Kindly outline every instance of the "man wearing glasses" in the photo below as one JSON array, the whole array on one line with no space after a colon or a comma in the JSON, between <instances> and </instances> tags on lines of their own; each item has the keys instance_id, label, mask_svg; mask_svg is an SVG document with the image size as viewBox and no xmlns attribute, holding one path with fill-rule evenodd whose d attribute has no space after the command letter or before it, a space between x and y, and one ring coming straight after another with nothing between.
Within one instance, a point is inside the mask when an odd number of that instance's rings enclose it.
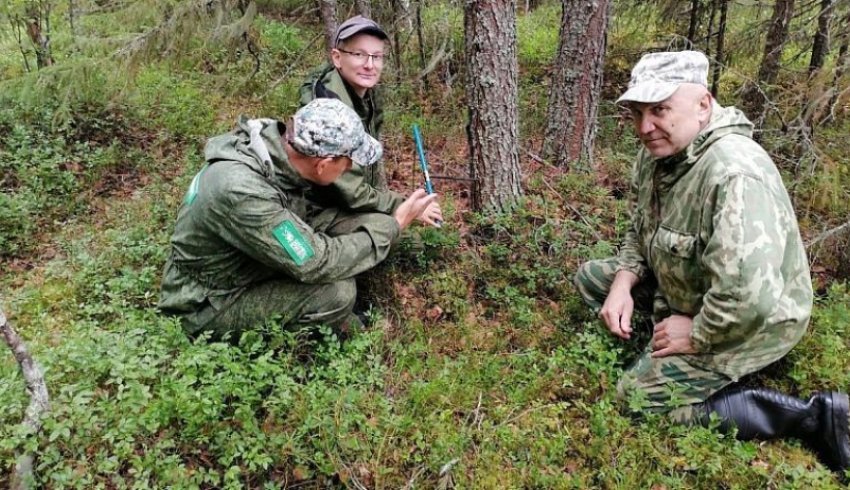
<instances>
[{"instance_id":1,"label":"man wearing glasses","mask_svg":"<svg viewBox=\"0 0 850 490\"><path fill-rule=\"evenodd\" d=\"M380 131L383 121L381 105L375 90L387 59L386 50L387 35L375 21L359 15L340 23L334 37L334 47L331 51L331 63L326 63L314 70L300 88L300 103L302 107L318 98L334 98L340 100L356 112L368 134L376 139L380 139ZM347 202L356 210L392 213L404 201L405 197L391 190L385 190L385 183L380 180L382 173L382 161L368 167L355 166L325 190L330 200ZM417 220L434 227L441 218L440 205L434 200Z\"/></svg>"},{"instance_id":2,"label":"man wearing glasses","mask_svg":"<svg viewBox=\"0 0 850 490\"><path fill-rule=\"evenodd\" d=\"M303 106L317 98L337 98L356 111L369 134L379 140L383 118L381 105L374 88L379 82L386 58L385 50L387 35L374 21L358 15L340 24L334 36L334 47L331 52L331 63L325 63L313 71L302 85L300 91L300 105ZM359 178L373 187L380 187L382 183L378 181L379 170L376 165L362 173ZM352 175L343 184L351 184Z\"/></svg>"}]
</instances>

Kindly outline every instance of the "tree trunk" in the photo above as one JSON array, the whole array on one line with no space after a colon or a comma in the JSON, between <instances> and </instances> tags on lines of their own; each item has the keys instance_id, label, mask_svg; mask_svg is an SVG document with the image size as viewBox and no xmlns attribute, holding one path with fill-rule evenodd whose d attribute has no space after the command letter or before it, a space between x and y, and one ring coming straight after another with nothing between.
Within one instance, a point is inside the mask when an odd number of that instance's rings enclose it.
<instances>
[{"instance_id":1,"label":"tree trunk","mask_svg":"<svg viewBox=\"0 0 850 490\"><path fill-rule=\"evenodd\" d=\"M475 183L472 202L474 209L495 212L503 212L511 209L521 194L521 175L518 154L518 75L516 25L516 3L512 0L464 0L464 19L465 53L467 72L466 90L469 113L468 134L471 172Z\"/></svg>"},{"instance_id":2,"label":"tree trunk","mask_svg":"<svg viewBox=\"0 0 850 490\"><path fill-rule=\"evenodd\" d=\"M711 0L711 7L709 15L708 31L705 38L705 47L704 51L706 56L711 60L711 40L714 33L714 25L716 17L717 9L717 0Z\"/></svg>"},{"instance_id":3,"label":"tree trunk","mask_svg":"<svg viewBox=\"0 0 850 490\"><path fill-rule=\"evenodd\" d=\"M840 91L839 88L839 81L850 66L850 32L847 27L850 22L850 12L848 12L844 19L843 24L845 30L841 33L839 50L836 59L832 87L831 86L832 93L828 105L828 109L825 114L822 122L826 122L835 121L835 110L838 100Z\"/></svg>"},{"instance_id":4,"label":"tree trunk","mask_svg":"<svg viewBox=\"0 0 850 490\"><path fill-rule=\"evenodd\" d=\"M76 35L75 12L75 8L76 8L74 0L68 0L68 11L69 25L72 37Z\"/></svg>"},{"instance_id":5,"label":"tree trunk","mask_svg":"<svg viewBox=\"0 0 850 490\"><path fill-rule=\"evenodd\" d=\"M336 14L337 2L336 0L319 0L320 11L325 31L326 43L328 47L328 52L335 48L335 41L334 36L338 27L338 23Z\"/></svg>"},{"instance_id":6,"label":"tree trunk","mask_svg":"<svg viewBox=\"0 0 850 490\"><path fill-rule=\"evenodd\" d=\"M813 40L812 53L809 68L809 73L812 74L821 69L823 66L826 55L829 51L829 26L834 10L835 0L821 0L821 10L818 19L818 27Z\"/></svg>"},{"instance_id":7,"label":"tree trunk","mask_svg":"<svg viewBox=\"0 0 850 490\"><path fill-rule=\"evenodd\" d=\"M711 94L716 98L717 96L719 79L721 75L724 62L723 58L724 54L724 44L727 20L728 6L728 0L715 0L720 2L720 23L718 27L715 58L712 76Z\"/></svg>"},{"instance_id":8,"label":"tree trunk","mask_svg":"<svg viewBox=\"0 0 850 490\"><path fill-rule=\"evenodd\" d=\"M54 63L52 56L50 45L50 38L49 19L50 13L49 2L43 10L41 3L32 3L27 5L26 14L27 33L34 47L36 56L36 64L38 69L50 66Z\"/></svg>"},{"instance_id":9,"label":"tree trunk","mask_svg":"<svg viewBox=\"0 0 850 490\"><path fill-rule=\"evenodd\" d=\"M691 5L690 18L687 38L690 44L690 48L694 48L696 44L696 38L699 32L699 26L701 14L700 10L701 0L691 0Z\"/></svg>"},{"instance_id":10,"label":"tree trunk","mask_svg":"<svg viewBox=\"0 0 850 490\"><path fill-rule=\"evenodd\" d=\"M418 0L416 4L416 10L415 23L420 62L420 72L424 72L426 67L426 59L422 24L421 13L423 0Z\"/></svg>"},{"instance_id":11,"label":"tree trunk","mask_svg":"<svg viewBox=\"0 0 850 490\"><path fill-rule=\"evenodd\" d=\"M393 8L393 28L390 34L390 40L392 47L396 81L398 83L402 83L406 78L403 54L404 49L407 43L401 41L410 39L409 34L413 28L412 18L410 12L410 0L391 0L391 4Z\"/></svg>"},{"instance_id":12,"label":"tree trunk","mask_svg":"<svg viewBox=\"0 0 850 490\"><path fill-rule=\"evenodd\" d=\"M561 167L567 167L573 162L592 162L592 153L596 130L596 118L602 84L604 58L606 49L608 23L611 0L562 0L562 20L559 47L555 61L547 109L547 126L543 147L543 156Z\"/></svg>"},{"instance_id":13,"label":"tree trunk","mask_svg":"<svg viewBox=\"0 0 850 490\"><path fill-rule=\"evenodd\" d=\"M355 0L356 9L358 13L364 17L371 19L372 14L371 9L371 0Z\"/></svg>"},{"instance_id":14,"label":"tree trunk","mask_svg":"<svg viewBox=\"0 0 850 490\"><path fill-rule=\"evenodd\" d=\"M742 97L745 110L757 128L761 127L766 116L765 107L767 100L765 93L767 89L775 80L779 70L782 51L787 40L790 21L793 15L795 0L776 0L767 35L762 59L756 82L749 87Z\"/></svg>"}]
</instances>

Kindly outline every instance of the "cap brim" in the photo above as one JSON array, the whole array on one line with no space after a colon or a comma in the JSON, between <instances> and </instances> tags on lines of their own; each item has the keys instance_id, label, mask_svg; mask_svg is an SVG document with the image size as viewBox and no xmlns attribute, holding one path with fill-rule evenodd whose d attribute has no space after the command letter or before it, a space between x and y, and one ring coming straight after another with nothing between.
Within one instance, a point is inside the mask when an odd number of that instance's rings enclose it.
<instances>
[{"instance_id":1,"label":"cap brim","mask_svg":"<svg viewBox=\"0 0 850 490\"><path fill-rule=\"evenodd\" d=\"M371 26L364 26L358 29L354 29L350 32L343 32L337 39L337 45L341 42L351 38L356 35L361 34L369 34L379 38L379 39L386 40L388 39L388 35L384 31L379 28Z\"/></svg>"},{"instance_id":2,"label":"cap brim","mask_svg":"<svg viewBox=\"0 0 850 490\"><path fill-rule=\"evenodd\" d=\"M665 100L674 94L681 84L674 83L653 82L640 84L630 88L615 102L618 104L631 102L646 103L656 103Z\"/></svg>"},{"instance_id":3,"label":"cap brim","mask_svg":"<svg viewBox=\"0 0 850 490\"><path fill-rule=\"evenodd\" d=\"M352 162L362 167L370 166L378 162L381 158L383 154L382 144L370 135L366 134L360 146L352 152L351 156Z\"/></svg>"}]
</instances>

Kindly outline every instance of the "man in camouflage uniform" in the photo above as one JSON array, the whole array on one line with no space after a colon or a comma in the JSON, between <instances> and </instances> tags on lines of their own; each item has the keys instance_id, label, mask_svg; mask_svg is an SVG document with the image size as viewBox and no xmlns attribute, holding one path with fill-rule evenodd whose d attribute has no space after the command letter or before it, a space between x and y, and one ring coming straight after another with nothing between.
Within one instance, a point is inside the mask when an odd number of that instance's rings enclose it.
<instances>
[{"instance_id":1,"label":"man in camouflage uniform","mask_svg":"<svg viewBox=\"0 0 850 490\"><path fill-rule=\"evenodd\" d=\"M334 47L331 51L331 62L327 62L312 70L300 88L299 93L301 107L317 98L337 98L356 111L367 132L376 139L380 139L380 132L383 122L383 108L375 86L380 82L385 59L385 41L389 38L378 24L371 20L358 15L347 20L339 25L334 37ZM383 188L386 184L379 178L383 174L382 161L367 168L354 168L334 185L342 192L367 192L365 188L357 189L365 183L375 188Z\"/></svg>"},{"instance_id":2,"label":"man in camouflage uniform","mask_svg":"<svg viewBox=\"0 0 850 490\"><path fill-rule=\"evenodd\" d=\"M793 208L777 169L765 151L751 139L753 126L738 109L718 105L706 88L708 61L701 52L686 51L647 54L634 68L627 92L618 100L632 111L635 129L643 145L634 170L635 205L625 240L617 257L582 264L574 281L584 300L596 310L611 333L623 339L631 339L633 308L651 313L654 326L652 338L645 352L624 374L617 387L619 398L642 402L645 408L684 423L706 423L711 412L719 415L725 429L736 425L739 439L797 437L812 446L831 469L845 470L850 462L847 395L837 392L816 394L807 402L771 390L736 387L738 379L782 358L800 339L808 326L813 297L808 263Z\"/></svg>"},{"instance_id":3,"label":"man in camouflage uniform","mask_svg":"<svg viewBox=\"0 0 850 490\"><path fill-rule=\"evenodd\" d=\"M165 268L159 305L163 312L179 316L189 335L208 330L218 337L279 317L282 326L323 323L344 329L359 322L352 314L356 291L353 277L384 260L403 229L420 216L436 197L420 189L399 203L383 194L364 196L357 200L341 201L327 187L354 164L368 167L380 159L383 150L379 142L366 133L356 113L337 99L319 99L301 108L287 125L271 119L240 119L235 131L209 139L205 151L206 165L195 175L179 211Z\"/></svg>"}]
</instances>

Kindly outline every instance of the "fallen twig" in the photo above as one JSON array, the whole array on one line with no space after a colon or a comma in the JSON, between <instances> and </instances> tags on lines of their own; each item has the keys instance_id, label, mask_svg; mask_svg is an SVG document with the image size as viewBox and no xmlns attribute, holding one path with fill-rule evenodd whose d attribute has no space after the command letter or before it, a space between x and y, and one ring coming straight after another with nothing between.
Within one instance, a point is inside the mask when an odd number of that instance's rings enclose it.
<instances>
[{"instance_id":1,"label":"fallen twig","mask_svg":"<svg viewBox=\"0 0 850 490\"><path fill-rule=\"evenodd\" d=\"M12 351L15 358L19 365L26 384L27 392L30 398L30 403L28 407L22 425L34 433L40 430L42 423L42 417L49 409L49 398L42 371L40 367L33 359L22 340L7 319L0 306L0 331L6 343ZM34 481L33 467L34 455L26 452L18 458L11 480L11 489L18 490L32 488Z\"/></svg>"}]
</instances>

